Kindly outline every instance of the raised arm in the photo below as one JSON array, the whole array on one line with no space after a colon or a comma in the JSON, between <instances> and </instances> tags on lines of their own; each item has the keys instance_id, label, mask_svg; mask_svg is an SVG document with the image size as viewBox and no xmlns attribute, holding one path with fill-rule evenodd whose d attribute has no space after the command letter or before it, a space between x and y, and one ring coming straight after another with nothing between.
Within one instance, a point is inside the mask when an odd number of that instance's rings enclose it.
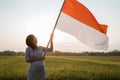
<instances>
[{"instance_id":1,"label":"raised arm","mask_svg":"<svg viewBox=\"0 0 120 80\"><path fill-rule=\"evenodd\" d=\"M45 48L44 46L43 51L48 52L54 51L53 50L53 39L54 33L52 33L50 37L50 48Z\"/></svg>"},{"instance_id":2,"label":"raised arm","mask_svg":"<svg viewBox=\"0 0 120 80\"><path fill-rule=\"evenodd\" d=\"M45 52L49 52L53 51L53 42L50 43L50 48L48 48L44 47L43 50Z\"/></svg>"}]
</instances>

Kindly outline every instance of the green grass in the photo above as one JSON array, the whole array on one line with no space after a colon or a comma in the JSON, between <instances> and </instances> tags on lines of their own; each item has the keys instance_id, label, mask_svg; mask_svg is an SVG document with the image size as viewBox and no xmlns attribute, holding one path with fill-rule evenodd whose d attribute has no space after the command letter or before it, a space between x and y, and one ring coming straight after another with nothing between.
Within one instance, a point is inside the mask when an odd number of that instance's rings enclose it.
<instances>
[{"instance_id":1,"label":"green grass","mask_svg":"<svg viewBox=\"0 0 120 80\"><path fill-rule=\"evenodd\" d=\"M46 65L47 75L47 80L120 80L120 56L47 56L45 61ZM24 57L25 56L0 56L0 80L26 80L27 72L29 65L29 64L25 62Z\"/></svg>"}]
</instances>

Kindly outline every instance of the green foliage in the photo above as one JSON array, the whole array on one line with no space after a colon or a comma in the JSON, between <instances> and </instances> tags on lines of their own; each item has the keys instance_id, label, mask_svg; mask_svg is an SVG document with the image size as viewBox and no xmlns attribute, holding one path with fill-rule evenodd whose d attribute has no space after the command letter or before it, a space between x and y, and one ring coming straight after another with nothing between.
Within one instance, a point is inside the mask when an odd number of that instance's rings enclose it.
<instances>
[{"instance_id":1,"label":"green foliage","mask_svg":"<svg viewBox=\"0 0 120 80\"><path fill-rule=\"evenodd\" d=\"M45 61L46 65L47 76L47 80L120 80L120 56L101 56L47 56ZM26 80L27 72L29 65L29 64L25 62L24 57L25 56L0 56L0 80Z\"/></svg>"}]
</instances>

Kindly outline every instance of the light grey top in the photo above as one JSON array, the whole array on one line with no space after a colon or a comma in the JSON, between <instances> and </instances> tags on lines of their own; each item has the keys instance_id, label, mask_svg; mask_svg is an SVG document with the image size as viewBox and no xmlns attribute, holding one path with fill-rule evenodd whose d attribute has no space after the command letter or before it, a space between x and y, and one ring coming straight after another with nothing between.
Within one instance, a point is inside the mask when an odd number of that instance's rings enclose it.
<instances>
[{"instance_id":1,"label":"light grey top","mask_svg":"<svg viewBox=\"0 0 120 80\"><path fill-rule=\"evenodd\" d=\"M46 78L46 74L45 65L44 61L33 61L35 62L31 62L29 67L28 72L27 80L45 80ZM39 46L37 49L33 49L29 47L26 48L26 52L25 56L26 62L29 58L38 57L42 56L43 52L43 47Z\"/></svg>"}]
</instances>

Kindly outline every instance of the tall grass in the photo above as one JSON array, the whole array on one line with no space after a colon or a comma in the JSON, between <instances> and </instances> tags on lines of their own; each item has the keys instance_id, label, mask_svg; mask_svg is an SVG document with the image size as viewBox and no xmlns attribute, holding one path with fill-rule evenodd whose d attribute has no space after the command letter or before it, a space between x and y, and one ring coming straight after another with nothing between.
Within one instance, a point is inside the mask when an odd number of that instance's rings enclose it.
<instances>
[{"instance_id":1,"label":"tall grass","mask_svg":"<svg viewBox=\"0 0 120 80\"><path fill-rule=\"evenodd\" d=\"M116 57L110 56L112 57L94 56L47 56L45 61L46 65L47 76L47 80L120 80L120 56ZM27 72L29 65L29 64L25 62L24 57L25 56L0 56L0 80L26 80Z\"/></svg>"}]
</instances>

